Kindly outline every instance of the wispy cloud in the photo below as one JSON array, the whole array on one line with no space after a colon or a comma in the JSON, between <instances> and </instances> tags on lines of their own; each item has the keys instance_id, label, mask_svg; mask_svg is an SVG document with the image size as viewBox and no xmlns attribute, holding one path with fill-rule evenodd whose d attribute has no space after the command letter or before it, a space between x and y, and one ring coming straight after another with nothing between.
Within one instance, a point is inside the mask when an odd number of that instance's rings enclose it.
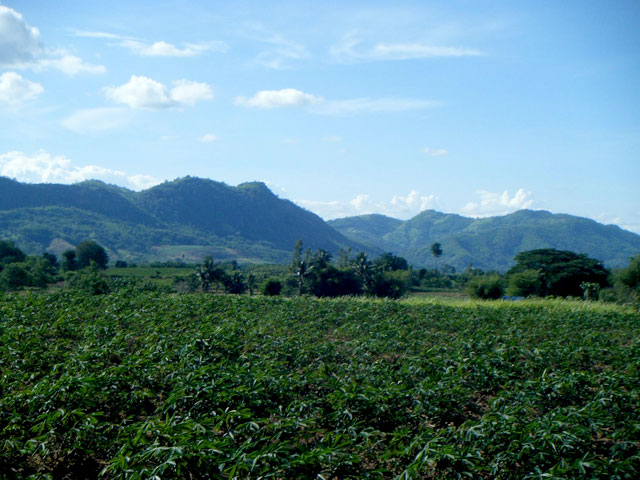
<instances>
[{"instance_id":1,"label":"wispy cloud","mask_svg":"<svg viewBox=\"0 0 640 480\"><path fill-rule=\"evenodd\" d=\"M522 209L529 209L533 204L532 192L528 192L521 188L511 197L507 190L501 193L489 192L485 190L477 190L476 192L480 197L480 201L467 203L461 210L462 214L474 217L484 217L507 214Z\"/></svg>"},{"instance_id":2,"label":"wispy cloud","mask_svg":"<svg viewBox=\"0 0 640 480\"><path fill-rule=\"evenodd\" d=\"M241 106L267 109L283 107L297 107L309 105L324 101L321 97L303 92L299 90L291 88L277 90L266 90L260 91L249 98L240 96L235 98L234 103Z\"/></svg>"},{"instance_id":3,"label":"wispy cloud","mask_svg":"<svg viewBox=\"0 0 640 480\"><path fill-rule=\"evenodd\" d=\"M194 104L200 101L213 99L213 92L209 84L184 80L178 80L174 82L174 86L170 89L163 84L147 77L132 75L129 82L117 87L105 87L103 91L107 98L116 103L128 105L132 108L140 108L153 110L180 107Z\"/></svg>"},{"instance_id":4,"label":"wispy cloud","mask_svg":"<svg viewBox=\"0 0 640 480\"><path fill-rule=\"evenodd\" d=\"M214 142L218 140L218 138L215 134L211 133L207 133L199 137L198 141L202 143L210 143Z\"/></svg>"},{"instance_id":5,"label":"wispy cloud","mask_svg":"<svg viewBox=\"0 0 640 480\"><path fill-rule=\"evenodd\" d=\"M302 107L315 114L328 115L344 115L368 113L397 112L411 110L430 108L440 105L440 103L430 100L403 98L360 98L341 100L328 100L320 96L304 92L291 88L279 90L267 90L259 91L251 97L237 97L234 101L236 105L247 107L267 109L285 107Z\"/></svg>"},{"instance_id":6,"label":"wispy cloud","mask_svg":"<svg viewBox=\"0 0 640 480\"><path fill-rule=\"evenodd\" d=\"M394 60L405 60L435 58L479 56L485 55L482 51L467 47L444 45L436 45L419 42L396 43L380 42L367 44L360 39L356 32L348 32L341 40L330 48L330 54L335 58L342 61L371 61Z\"/></svg>"},{"instance_id":7,"label":"wispy cloud","mask_svg":"<svg viewBox=\"0 0 640 480\"><path fill-rule=\"evenodd\" d=\"M43 92L44 88L40 84L27 80L20 75L14 72L7 72L0 75L0 103L3 103L14 106L21 104L25 101L32 100Z\"/></svg>"},{"instance_id":8,"label":"wispy cloud","mask_svg":"<svg viewBox=\"0 0 640 480\"><path fill-rule=\"evenodd\" d=\"M0 65L8 68L21 69L30 68L36 70L56 69L73 76L78 73L87 73L98 74L107 72L103 65L94 65L87 63L63 49L53 49L45 47L40 39L40 31L35 27L28 25L20 13L8 7L0 5Z\"/></svg>"},{"instance_id":9,"label":"wispy cloud","mask_svg":"<svg viewBox=\"0 0 640 480\"><path fill-rule=\"evenodd\" d=\"M147 175L131 175L119 170L115 170L95 165L86 165L78 166L74 165L69 158L61 155L52 155L45 151L41 150L31 155L16 151L11 151L0 155L0 175L10 177L23 182L36 183L75 183L90 179L96 179L138 190L145 189L161 182L155 178Z\"/></svg>"},{"instance_id":10,"label":"wispy cloud","mask_svg":"<svg viewBox=\"0 0 640 480\"><path fill-rule=\"evenodd\" d=\"M77 133L84 134L93 134L124 127L129 123L132 117L131 113L129 109L108 107L104 108L82 109L75 112L62 120L62 125L66 128Z\"/></svg>"},{"instance_id":11,"label":"wispy cloud","mask_svg":"<svg viewBox=\"0 0 640 480\"><path fill-rule=\"evenodd\" d=\"M425 154L429 156L436 157L444 156L448 154L448 151L444 149L440 148L435 148L437 149L426 147L421 151Z\"/></svg>"},{"instance_id":12,"label":"wispy cloud","mask_svg":"<svg viewBox=\"0 0 640 480\"><path fill-rule=\"evenodd\" d=\"M228 51L229 47L225 42L219 41L213 41L196 43L190 42L183 43L181 47L163 40L148 42L132 36L121 35L107 32L74 30L73 35L80 37L102 39L109 40L108 44L114 46L125 48L129 50L133 54L144 57L192 57L201 55L207 52L215 52L224 53Z\"/></svg>"},{"instance_id":13,"label":"wispy cloud","mask_svg":"<svg viewBox=\"0 0 640 480\"><path fill-rule=\"evenodd\" d=\"M238 30L238 33L245 38L258 42L263 47L251 62L256 65L276 70L284 70L294 68L298 62L312 58L306 47L301 43L292 40L279 33L273 32L260 24L254 22L246 24Z\"/></svg>"}]
</instances>

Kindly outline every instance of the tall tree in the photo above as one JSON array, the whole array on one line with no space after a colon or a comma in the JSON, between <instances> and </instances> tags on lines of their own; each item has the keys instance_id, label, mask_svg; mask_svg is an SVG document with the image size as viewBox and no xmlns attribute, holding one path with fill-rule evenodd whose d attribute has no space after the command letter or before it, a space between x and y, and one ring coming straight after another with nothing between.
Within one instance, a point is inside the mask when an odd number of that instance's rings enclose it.
<instances>
[{"instance_id":1,"label":"tall tree","mask_svg":"<svg viewBox=\"0 0 640 480\"><path fill-rule=\"evenodd\" d=\"M93 240L85 240L76 246L76 252L78 267L83 268L88 267L93 260L101 269L105 269L107 267L108 259L108 255L103 247Z\"/></svg>"},{"instance_id":2,"label":"tall tree","mask_svg":"<svg viewBox=\"0 0 640 480\"><path fill-rule=\"evenodd\" d=\"M435 263L435 269L436 277L438 274L438 265L437 261L440 256L441 256L443 252L441 247L441 243L436 242L431 245L431 252L434 257Z\"/></svg>"},{"instance_id":3,"label":"tall tree","mask_svg":"<svg viewBox=\"0 0 640 480\"><path fill-rule=\"evenodd\" d=\"M553 249L538 249L519 253L515 257L516 265L507 272L508 276L527 272L530 276L532 271L538 271L539 295L544 296L552 295L565 297L569 296L582 297L584 292L580 284L584 282L597 284L601 287L607 286L609 272L600 262L585 255L572 252Z\"/></svg>"}]
</instances>

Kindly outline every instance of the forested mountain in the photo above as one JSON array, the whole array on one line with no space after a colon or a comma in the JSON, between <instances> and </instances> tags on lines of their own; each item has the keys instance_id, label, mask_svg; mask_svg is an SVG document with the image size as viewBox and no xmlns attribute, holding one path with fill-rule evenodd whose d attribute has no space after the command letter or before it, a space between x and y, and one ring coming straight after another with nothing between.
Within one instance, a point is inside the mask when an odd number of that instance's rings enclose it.
<instances>
[{"instance_id":1,"label":"forested mountain","mask_svg":"<svg viewBox=\"0 0 640 480\"><path fill-rule=\"evenodd\" d=\"M611 225L606 226L585 218L542 211L523 210L504 216L476 219L427 210L406 221L375 214L344 218L325 222L316 215L274 195L262 182L245 183L234 187L212 180L187 177L164 183L139 193L98 181L88 181L72 185L46 184L25 184L0 176L0 238L10 239L30 254L48 250L58 254L85 239L94 239L108 250L111 258L141 261L179 259L196 262L209 253L216 258L255 262L287 262L296 240L301 239L306 247L313 249L323 248L335 253L341 248L351 248L354 253L364 250L374 255L387 251L403 257L416 267L432 267L434 263L430 248L435 241L441 243L443 252L438 264L450 264L460 271L470 264L475 268L504 271L513 265L513 258L518 252L540 248L553 248L587 254L611 267L626 265L630 256L640 253L640 236Z\"/></svg>"},{"instance_id":2,"label":"forested mountain","mask_svg":"<svg viewBox=\"0 0 640 480\"><path fill-rule=\"evenodd\" d=\"M0 176L0 238L8 238L30 253L39 253L47 249L57 253L87 238L92 238L107 248L112 258L135 260L161 260L180 257L186 261L199 261L205 254L244 261L287 262L296 240L302 239L305 246L314 249L323 248L335 253L342 247L360 250L363 246L348 239L330 227L318 216L274 195L263 183L253 182L234 187L210 180L187 177L164 183L139 193L97 181L84 182L72 185L44 184L25 184Z\"/></svg>"},{"instance_id":3,"label":"forested mountain","mask_svg":"<svg viewBox=\"0 0 640 480\"><path fill-rule=\"evenodd\" d=\"M604 225L589 219L563 214L554 214L544 211L523 210L503 216L475 219L428 210L404 222L379 215L356 216L329 221L330 225L351 239L405 257L412 265L432 267L434 263L430 248L435 241L441 243L443 254L438 263L452 265L458 270L464 269L470 264L475 268L504 271L513 265L513 258L518 252L540 248L553 248L583 253L604 262L607 267L627 265L630 256L640 253L640 236L612 225Z\"/></svg>"}]
</instances>

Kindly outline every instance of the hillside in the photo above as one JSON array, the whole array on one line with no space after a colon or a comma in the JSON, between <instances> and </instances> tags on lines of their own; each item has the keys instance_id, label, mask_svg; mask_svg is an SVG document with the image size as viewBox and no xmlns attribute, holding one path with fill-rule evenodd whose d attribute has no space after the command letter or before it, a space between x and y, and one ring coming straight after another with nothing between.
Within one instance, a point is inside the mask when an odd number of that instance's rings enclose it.
<instances>
[{"instance_id":1,"label":"hillside","mask_svg":"<svg viewBox=\"0 0 640 480\"><path fill-rule=\"evenodd\" d=\"M255 262L287 262L296 240L302 239L305 246L314 249L323 248L335 253L342 247L362 250L363 246L348 239L329 226L318 216L274 195L262 182L244 183L236 187L205 179L186 177L162 184L141 192L135 192L93 180L72 185L44 184L25 184L0 176L0 238L9 238L30 253L40 253L46 249L57 253L87 238L94 239L106 247L112 259L143 260L161 260L180 258L186 261L198 261L207 253L219 258Z\"/></svg>"},{"instance_id":2,"label":"hillside","mask_svg":"<svg viewBox=\"0 0 640 480\"><path fill-rule=\"evenodd\" d=\"M430 247L435 241L442 244L443 254L438 263L451 265L460 271L470 264L475 268L504 271L512 265L513 257L519 252L537 248L554 248L584 253L603 262L608 267L627 265L630 256L640 253L640 236L612 225L603 225L590 219L564 214L554 214L544 211L523 210L504 216L476 219L427 210L406 221L396 220L396 226L381 233L381 225L393 226L395 219L366 216L351 217L329 221L330 225L351 239L405 257L412 265L432 267L433 263Z\"/></svg>"}]
</instances>

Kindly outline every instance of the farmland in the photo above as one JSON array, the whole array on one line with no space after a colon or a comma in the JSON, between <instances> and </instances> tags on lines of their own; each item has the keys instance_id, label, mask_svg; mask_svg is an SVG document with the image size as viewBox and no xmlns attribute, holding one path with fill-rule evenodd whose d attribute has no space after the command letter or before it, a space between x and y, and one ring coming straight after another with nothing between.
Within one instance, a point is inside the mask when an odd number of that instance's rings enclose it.
<instances>
[{"instance_id":1,"label":"farmland","mask_svg":"<svg viewBox=\"0 0 640 480\"><path fill-rule=\"evenodd\" d=\"M0 294L0 477L5 478L288 478L503 478L636 478L640 473L640 315L620 306L571 301L482 302L424 299L397 301L356 298L327 299L191 294L168 294L123 288L106 295L91 296L72 291Z\"/></svg>"}]
</instances>

